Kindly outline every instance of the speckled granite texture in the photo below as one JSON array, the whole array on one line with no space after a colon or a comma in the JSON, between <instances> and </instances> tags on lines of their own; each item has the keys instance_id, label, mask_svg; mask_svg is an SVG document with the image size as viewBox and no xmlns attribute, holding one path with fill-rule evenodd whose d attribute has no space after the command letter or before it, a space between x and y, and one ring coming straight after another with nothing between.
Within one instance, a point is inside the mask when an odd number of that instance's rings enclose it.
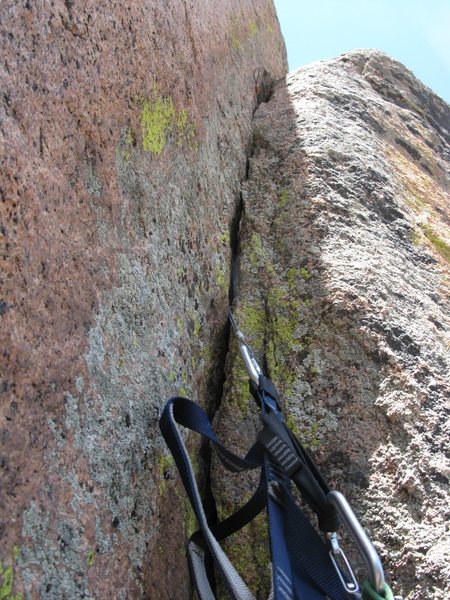
<instances>
[{"instance_id":1,"label":"speckled granite texture","mask_svg":"<svg viewBox=\"0 0 450 600\"><path fill-rule=\"evenodd\" d=\"M293 73L276 87L273 98L256 111L254 121L254 145L248 178L243 187L244 211L240 229L239 292L236 305L237 319L282 394L292 428L310 448L331 484L348 496L379 551L394 591L409 600L444 599L450 595L449 479L450 475L449 415L450 273L450 107L423 85L399 63L376 51L357 51L333 60L311 64ZM229 354L224 398L215 424L223 439L241 452L252 444L259 426L256 407L248 393L244 368L233 340ZM261 599L268 594L270 576L263 520L229 543L229 552ZM214 484L219 514L228 514L250 493L251 485L244 477L227 475L217 466ZM350 551L361 575L365 572L357 557Z\"/></svg>"},{"instance_id":2,"label":"speckled granite texture","mask_svg":"<svg viewBox=\"0 0 450 600\"><path fill-rule=\"evenodd\" d=\"M190 596L184 546L190 516L156 422L168 396L186 392L209 408L214 405L222 376L230 261L230 237L239 204L241 180L245 178L252 115L257 103L253 75L255 67L265 68L274 80L287 72L284 46L272 1L252 0L91 2L56 1L20 2L6 0L1 7L0 194L2 261L0 308L2 354L0 424L0 556L10 593L45 599L118 598L184 599Z\"/></svg>"}]
</instances>

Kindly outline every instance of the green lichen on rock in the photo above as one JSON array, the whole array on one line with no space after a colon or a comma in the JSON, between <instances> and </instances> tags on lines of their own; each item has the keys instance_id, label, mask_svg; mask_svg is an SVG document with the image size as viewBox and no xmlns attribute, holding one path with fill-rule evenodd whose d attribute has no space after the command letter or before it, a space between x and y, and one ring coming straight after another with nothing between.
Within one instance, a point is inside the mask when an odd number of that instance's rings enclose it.
<instances>
[{"instance_id":1,"label":"green lichen on rock","mask_svg":"<svg viewBox=\"0 0 450 600\"><path fill-rule=\"evenodd\" d=\"M248 23L248 32L250 37L254 37L257 33L258 31L258 27L256 23L257 22L252 21Z\"/></svg>"},{"instance_id":2,"label":"green lichen on rock","mask_svg":"<svg viewBox=\"0 0 450 600\"><path fill-rule=\"evenodd\" d=\"M172 98L170 96L166 97L162 97L159 93L157 85L155 84L151 97L144 101L141 113L142 141L144 151L151 152L156 155L160 155L166 144L168 136L172 132L176 116Z\"/></svg>"},{"instance_id":3,"label":"green lichen on rock","mask_svg":"<svg viewBox=\"0 0 450 600\"><path fill-rule=\"evenodd\" d=\"M244 302L238 307L237 314L238 322L241 329L245 332L246 336L254 349L259 350L263 348L266 325L266 314L264 306L261 302Z\"/></svg>"},{"instance_id":4,"label":"green lichen on rock","mask_svg":"<svg viewBox=\"0 0 450 600\"><path fill-rule=\"evenodd\" d=\"M248 375L243 362L239 354L236 343L236 348L233 354L233 361L230 369L229 382L229 400L230 404L237 406L243 416L247 415L249 408L249 398L250 396L248 380Z\"/></svg>"},{"instance_id":5,"label":"green lichen on rock","mask_svg":"<svg viewBox=\"0 0 450 600\"><path fill-rule=\"evenodd\" d=\"M286 277L290 293L295 293L299 279L305 279L305 273L306 269L303 268L299 269L296 267L290 267L286 273Z\"/></svg>"},{"instance_id":6,"label":"green lichen on rock","mask_svg":"<svg viewBox=\"0 0 450 600\"><path fill-rule=\"evenodd\" d=\"M288 202L289 200L289 191L287 188L283 188L281 192L279 197L278 204L279 208L284 208Z\"/></svg>"},{"instance_id":7,"label":"green lichen on rock","mask_svg":"<svg viewBox=\"0 0 450 600\"><path fill-rule=\"evenodd\" d=\"M176 136L178 146L182 146L185 141L192 150L196 145L196 132L194 124L189 121L188 113L185 108L177 111L171 96L163 96L159 93L158 86L155 84L151 95L143 101L140 118L142 133L142 142L144 151L150 152L156 156L160 155L164 149L170 137Z\"/></svg>"},{"instance_id":8,"label":"green lichen on rock","mask_svg":"<svg viewBox=\"0 0 450 600\"><path fill-rule=\"evenodd\" d=\"M183 335L184 327L184 322L182 318L180 317L179 316L176 320L177 330L180 337Z\"/></svg>"},{"instance_id":9,"label":"green lichen on rock","mask_svg":"<svg viewBox=\"0 0 450 600\"><path fill-rule=\"evenodd\" d=\"M287 427L291 430L294 435L298 435L300 432L299 428L291 414L288 414L286 418L286 423Z\"/></svg>"},{"instance_id":10,"label":"green lichen on rock","mask_svg":"<svg viewBox=\"0 0 450 600\"><path fill-rule=\"evenodd\" d=\"M193 311L189 311L188 316L193 328L193 333L196 339L199 335L201 330L201 325L200 320L198 316L198 314Z\"/></svg>"},{"instance_id":11,"label":"green lichen on rock","mask_svg":"<svg viewBox=\"0 0 450 600\"><path fill-rule=\"evenodd\" d=\"M168 472L174 465L174 460L172 455L160 455L158 462L158 479L159 477L158 488L159 494L161 495L165 492L166 488L166 480Z\"/></svg>"},{"instance_id":12,"label":"green lichen on rock","mask_svg":"<svg viewBox=\"0 0 450 600\"><path fill-rule=\"evenodd\" d=\"M188 498L186 498L184 502L184 517L185 529L186 537L189 539L194 532L198 530L199 526L192 507Z\"/></svg>"},{"instance_id":13,"label":"green lichen on rock","mask_svg":"<svg viewBox=\"0 0 450 600\"><path fill-rule=\"evenodd\" d=\"M219 241L220 244L225 246L228 248L230 244L230 234L228 230L220 234Z\"/></svg>"},{"instance_id":14,"label":"green lichen on rock","mask_svg":"<svg viewBox=\"0 0 450 600\"><path fill-rule=\"evenodd\" d=\"M219 263L217 263L215 269L216 279L218 287L225 293L229 292L228 291L228 279L224 272L224 271L222 267Z\"/></svg>"},{"instance_id":15,"label":"green lichen on rock","mask_svg":"<svg viewBox=\"0 0 450 600\"><path fill-rule=\"evenodd\" d=\"M2 573L2 583L0 589L0 599L9 599L11 597L13 585L13 570L12 566L8 566Z\"/></svg>"},{"instance_id":16,"label":"green lichen on rock","mask_svg":"<svg viewBox=\"0 0 450 600\"><path fill-rule=\"evenodd\" d=\"M270 590L271 574L271 568L270 545L267 527L267 515L265 511L259 515L236 536L225 543L225 550L232 563L240 574L249 588L256 597L266 597ZM229 597L221 584L218 591L218 598L221 600Z\"/></svg>"},{"instance_id":17,"label":"green lichen on rock","mask_svg":"<svg viewBox=\"0 0 450 600\"><path fill-rule=\"evenodd\" d=\"M431 227L424 225L423 228L424 233L429 242L431 243L436 252L442 256L447 262L450 262L450 246L435 233Z\"/></svg>"},{"instance_id":18,"label":"green lichen on rock","mask_svg":"<svg viewBox=\"0 0 450 600\"><path fill-rule=\"evenodd\" d=\"M312 275L306 267L301 267L299 271L302 278L307 281L308 280L312 277Z\"/></svg>"},{"instance_id":19,"label":"green lichen on rock","mask_svg":"<svg viewBox=\"0 0 450 600\"><path fill-rule=\"evenodd\" d=\"M246 339L256 353L259 354L263 351L264 345L266 326L266 319L265 308L262 302L258 301L241 303L237 308L236 313L236 318L240 328L245 333ZM233 346L230 351L230 356L233 356L230 368L229 385L230 387L228 396L232 404L237 406L244 417L248 413L250 396L248 381L248 375L238 349L238 345L234 337L230 340Z\"/></svg>"},{"instance_id":20,"label":"green lichen on rock","mask_svg":"<svg viewBox=\"0 0 450 600\"><path fill-rule=\"evenodd\" d=\"M251 252L250 253L250 259L252 266L257 267L264 266L267 259L267 254L263 247L261 238L258 233L254 232L251 236L250 241Z\"/></svg>"},{"instance_id":21,"label":"green lichen on rock","mask_svg":"<svg viewBox=\"0 0 450 600\"><path fill-rule=\"evenodd\" d=\"M23 593L14 593L14 564L20 556L20 548L15 544L12 550L12 560L13 564L6 567L0 562L0 600L23 600Z\"/></svg>"},{"instance_id":22,"label":"green lichen on rock","mask_svg":"<svg viewBox=\"0 0 450 600\"><path fill-rule=\"evenodd\" d=\"M234 15L231 19L231 28L230 35L231 43L232 47L236 50L240 50L241 46L241 42L239 34L240 22L239 18L235 16Z\"/></svg>"},{"instance_id":23,"label":"green lichen on rock","mask_svg":"<svg viewBox=\"0 0 450 600\"><path fill-rule=\"evenodd\" d=\"M419 231L415 230L412 230L410 234L410 238L413 245L415 246L419 246L421 242L422 238L422 237Z\"/></svg>"},{"instance_id":24,"label":"green lichen on rock","mask_svg":"<svg viewBox=\"0 0 450 600\"><path fill-rule=\"evenodd\" d=\"M298 327L299 313L302 308L302 303L295 293L295 282L300 275L298 271L289 269L286 275L287 283L279 284L270 288L267 297L267 303L269 319L269 330L266 347L266 359L270 375L274 382L285 396L289 396L292 392L293 386L297 377L297 373L289 358L294 354L305 351L305 341L298 333Z\"/></svg>"},{"instance_id":25,"label":"green lichen on rock","mask_svg":"<svg viewBox=\"0 0 450 600\"><path fill-rule=\"evenodd\" d=\"M89 567L93 566L94 562L95 551L92 549L90 549L87 554L86 562L87 562L88 567Z\"/></svg>"}]
</instances>

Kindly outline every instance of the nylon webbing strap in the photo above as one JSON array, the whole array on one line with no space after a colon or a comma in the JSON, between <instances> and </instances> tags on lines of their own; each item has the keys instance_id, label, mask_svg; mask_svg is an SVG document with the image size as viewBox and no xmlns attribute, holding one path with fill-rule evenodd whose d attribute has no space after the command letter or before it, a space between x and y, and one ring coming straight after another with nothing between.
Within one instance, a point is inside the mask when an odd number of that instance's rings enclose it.
<instances>
[{"instance_id":1,"label":"nylon webbing strap","mask_svg":"<svg viewBox=\"0 0 450 600\"><path fill-rule=\"evenodd\" d=\"M216 540L225 538L243 527L267 506L268 510L271 545L273 578L271 599L276 600L343 600L345 596L340 581L329 560L324 542L295 504L290 491L290 482L280 466L274 463L258 444L252 447L243 459L231 452L218 441L206 413L196 404L185 398L176 397L169 400L159 421L163 436L173 456L200 527L191 537L188 544L188 555L191 572L200 600L214 600L214 592L209 581L205 564L207 556L211 556L218 571L222 577L232 600L254 600L253 595ZM184 426L204 436L213 443L221 460L228 469L235 471L258 468L262 469L259 485L253 497L238 511L220 523L213 525L208 524L193 470L186 447L176 424ZM280 493L274 493L275 485Z\"/></svg>"},{"instance_id":2,"label":"nylon webbing strap","mask_svg":"<svg viewBox=\"0 0 450 600\"><path fill-rule=\"evenodd\" d=\"M167 403L160 420L160 427L164 438L173 456L199 525L207 548L214 560L216 566L223 578L232 600L254 600L254 597L222 549L212 533L208 524L190 459L185 445L176 425L178 423L194 430L212 440L215 444L219 444L206 414L199 406L187 399L178 397L172 399ZM206 586L204 578L204 560L199 552L194 556L196 548L190 543L190 549L189 554L192 572L199 594L203 594L202 600L210 597L212 592L210 585ZM231 455L232 462L243 466L246 461L250 469L258 465L240 458L227 451L227 455Z\"/></svg>"},{"instance_id":3,"label":"nylon webbing strap","mask_svg":"<svg viewBox=\"0 0 450 600\"><path fill-rule=\"evenodd\" d=\"M320 529L325 532L337 531L339 527L339 521L335 509L327 500L327 495L330 490L320 473L319 469L300 443L288 429L282 417L280 419L281 412L276 411L261 416L264 426L263 430L258 435L258 440L266 449L277 463L293 481L302 493L305 499L317 515ZM265 393L258 392L261 396L261 402L264 403Z\"/></svg>"}]
</instances>

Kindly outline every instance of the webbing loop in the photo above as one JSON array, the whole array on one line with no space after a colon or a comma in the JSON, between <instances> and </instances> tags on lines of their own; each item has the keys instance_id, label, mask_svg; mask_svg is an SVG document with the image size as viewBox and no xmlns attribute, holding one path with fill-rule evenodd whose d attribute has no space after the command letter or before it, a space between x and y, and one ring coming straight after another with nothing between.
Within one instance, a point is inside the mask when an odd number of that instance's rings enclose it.
<instances>
[{"instance_id":1,"label":"webbing loop","mask_svg":"<svg viewBox=\"0 0 450 600\"><path fill-rule=\"evenodd\" d=\"M173 456L200 527L191 537L188 543L188 559L195 587L201 600L214 600L214 592L206 571L206 557L211 557L224 581L230 597L234 600L254 600L253 595L220 546L218 541L227 537L247 524L267 506L268 510L272 560L273 582L273 599L296 600L346 600L345 593L328 556L328 550L324 542L300 510L296 507L291 494L289 480L285 472L256 443L243 458L233 453L220 443L205 412L196 404L186 398L176 397L168 401L160 419L161 432ZM208 524L190 459L177 425L182 425L204 436L212 442L226 468L235 472L251 469L261 468L261 475L259 485L252 498L234 514L218 524ZM274 482L282 491L282 503L269 492ZM299 539L303 540L302 548L298 544Z\"/></svg>"}]
</instances>

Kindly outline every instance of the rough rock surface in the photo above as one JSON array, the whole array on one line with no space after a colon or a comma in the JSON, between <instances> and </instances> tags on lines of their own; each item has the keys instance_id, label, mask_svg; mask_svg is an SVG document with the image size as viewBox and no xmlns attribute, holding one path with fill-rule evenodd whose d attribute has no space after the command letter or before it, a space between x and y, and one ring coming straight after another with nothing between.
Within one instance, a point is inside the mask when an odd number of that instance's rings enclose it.
<instances>
[{"instance_id":1,"label":"rough rock surface","mask_svg":"<svg viewBox=\"0 0 450 600\"><path fill-rule=\"evenodd\" d=\"M244 211L240 229L239 291L236 309L238 320L283 396L291 426L311 449L329 482L347 495L378 548L394 591L409 600L449 598L450 592L450 498L449 489L450 467L450 306L449 269L450 253L450 107L419 82L405 67L376 51L354 51L335 60L314 63L289 75L286 83L279 83L271 100L256 111L254 119L254 154L243 191ZM241 452L251 444L260 425L234 341L229 354L224 398L215 423L223 438ZM267 595L269 579L263 520L232 540L227 549L259 597ZM251 485L243 476L228 476L217 465L214 487L219 515L228 513L248 496Z\"/></svg>"},{"instance_id":2,"label":"rough rock surface","mask_svg":"<svg viewBox=\"0 0 450 600\"><path fill-rule=\"evenodd\" d=\"M188 598L187 569L183 549L190 518L156 422L167 397L185 392L212 408L221 385L232 234L251 135L251 118L257 103L268 96L271 78L280 78L287 72L284 46L271 0L212 0L100 2L47 1L35 3L2 2L1 37L2 52L0 109L2 285L0 300L2 363L0 422L0 521L1 597L22 593L28 598L59 599L96 598ZM253 72L257 66L268 71L256 99Z\"/></svg>"}]
</instances>

